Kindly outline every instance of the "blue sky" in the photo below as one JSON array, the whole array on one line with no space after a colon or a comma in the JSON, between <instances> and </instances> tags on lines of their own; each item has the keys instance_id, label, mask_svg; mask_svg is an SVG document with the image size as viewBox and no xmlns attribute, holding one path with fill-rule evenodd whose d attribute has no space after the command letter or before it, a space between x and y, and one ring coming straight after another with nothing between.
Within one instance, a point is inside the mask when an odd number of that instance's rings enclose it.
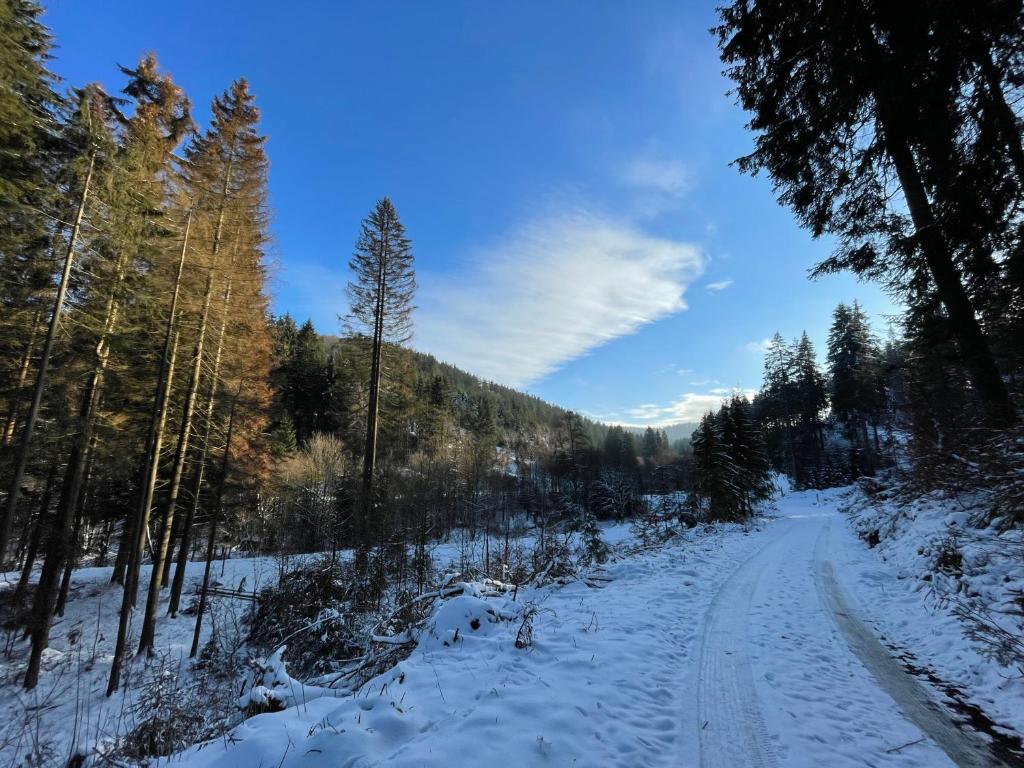
<instances>
[{"instance_id":1,"label":"blue sky","mask_svg":"<svg viewBox=\"0 0 1024 768\"><path fill-rule=\"evenodd\" d=\"M276 2L185 0L163 4L121 0L50 0L46 20L58 37L54 69L73 85L98 80L113 89L121 86L115 63L131 64L149 50L188 92L203 123L211 97L244 74L261 106L271 162L273 306L334 334L345 305L346 267L361 219L380 196L391 196L414 242L419 283L414 346L476 373L605 420L639 424L694 420L728 389L756 389L760 384L763 341L777 330L791 338L806 328L822 352L832 306L859 298L881 334L895 309L881 290L845 275L809 282L806 271L831 250L828 242L814 242L774 200L768 179L742 176L728 163L752 147L745 116L732 102L708 28L715 24L714 2L566 0L562 2Z\"/></svg>"}]
</instances>

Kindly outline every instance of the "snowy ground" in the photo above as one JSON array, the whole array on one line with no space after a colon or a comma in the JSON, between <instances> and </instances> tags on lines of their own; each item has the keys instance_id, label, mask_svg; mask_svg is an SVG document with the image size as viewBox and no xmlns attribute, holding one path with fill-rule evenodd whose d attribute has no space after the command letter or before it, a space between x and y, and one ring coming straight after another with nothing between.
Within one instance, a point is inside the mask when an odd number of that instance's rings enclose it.
<instances>
[{"instance_id":1,"label":"snowy ground","mask_svg":"<svg viewBox=\"0 0 1024 768\"><path fill-rule=\"evenodd\" d=\"M1024 531L999 529L998 521L983 529L969 525L969 517L985 510L985 497L944 498L937 494L899 503L892 499L849 492L844 503L853 527L864 539L877 532L879 542L874 549L850 547L845 554L857 566L852 572L858 581L850 589L871 596L868 608L876 633L894 647L915 654L919 666L928 666L946 681L955 684L993 719L1024 734L1024 704L1020 698L1024 670L1002 668L981 658L978 643L963 643L963 625L952 609L957 605L971 605L1020 639L1020 597L1024 588ZM952 569L935 568L944 551L956 551L961 559Z\"/></svg>"},{"instance_id":2,"label":"snowy ground","mask_svg":"<svg viewBox=\"0 0 1024 768\"><path fill-rule=\"evenodd\" d=\"M502 762L509 765L608 766L902 766L995 765L984 737L954 726L938 692L904 673L877 638L875 626L915 625L921 634L941 633L960 661L943 669L948 675L969 678L988 664L972 653L946 615L931 610L916 592L861 542L839 512L840 492L791 494L780 501L778 517L748 532L731 526L710 534L695 532L666 549L620 559L603 570L608 584L600 589L581 583L520 593L517 600L461 596L441 610L411 657L352 696L338 698L303 689L288 711L250 718L227 739L185 752L171 760L192 766L445 766ZM981 676L992 684L984 691L985 701L1017 728L1024 709L1022 681ZM537 605L533 645L523 650L514 647L524 602Z\"/></svg>"},{"instance_id":3,"label":"snowy ground","mask_svg":"<svg viewBox=\"0 0 1024 768\"><path fill-rule=\"evenodd\" d=\"M169 667L187 662L194 626L194 616L181 614L173 620L160 614L155 645L161 658L151 662L132 660L125 668L126 695L119 693L108 699L105 695L115 641L122 591L110 582L112 568L81 568L74 573L65 617L55 620L50 647L45 651L39 686L27 694L21 687L29 645L17 634L4 634L4 653L0 658L0 766L20 765L31 752L40 755L42 765L65 765L77 747L100 745L132 728L146 713L147 702L138 700L137 682L158 665ZM276 578L277 563L271 558L218 560L212 576L226 588L252 591ZM201 581L205 563L197 562L188 564L186 595ZM225 621L240 617L244 606L227 604L235 601L221 601L216 613ZM150 566L142 567L139 605L144 601L150 575ZM17 573L0 574L0 589L14 589ZM140 611L136 611L129 647L133 651L138 639ZM209 621L205 622L203 639L209 635Z\"/></svg>"},{"instance_id":4,"label":"snowy ground","mask_svg":"<svg viewBox=\"0 0 1024 768\"><path fill-rule=\"evenodd\" d=\"M958 726L939 688L906 673L886 644L914 653L916 663L963 690L998 723L1024 730L1024 682L993 666L970 647L956 618L922 594L918 579L901 578L907 566L866 547L842 512L845 491L792 493L780 499L775 516L752 527L723 526L714 531L694 530L666 547L618 557L590 581L487 597L474 585L439 608L410 658L349 696L297 685L276 665L277 692L292 705L285 711L251 717L224 739L193 748L162 762L192 766L450 766L500 763L511 766L902 766L999 765L987 750L987 737ZM79 574L80 594L59 635L106 608L102 573L92 581ZM229 561L225 582L232 585L245 567L268 576L273 561ZM515 645L528 607L535 610L532 644L522 649ZM83 688L105 681L104 656L98 653ZM29 702L17 700L9 683L3 688L5 712L13 716ZM61 695L56 724L72 716L76 693ZM184 643L170 620L161 627L163 644ZM621 527L609 532L624 550L631 546ZM50 687L78 685L73 676L50 681Z\"/></svg>"}]
</instances>

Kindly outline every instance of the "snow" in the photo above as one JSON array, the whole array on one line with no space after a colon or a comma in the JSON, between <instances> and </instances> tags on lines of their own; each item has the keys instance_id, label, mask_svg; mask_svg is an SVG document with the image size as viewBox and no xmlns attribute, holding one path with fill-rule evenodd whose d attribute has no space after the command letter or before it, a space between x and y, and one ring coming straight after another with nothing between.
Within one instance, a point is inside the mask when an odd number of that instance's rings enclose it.
<instances>
[{"instance_id":1,"label":"snow","mask_svg":"<svg viewBox=\"0 0 1024 768\"><path fill-rule=\"evenodd\" d=\"M134 727L146 708L137 688L107 698L105 694L116 637L118 613L122 594L120 587L110 584L111 567L89 567L74 571L65 617L55 620L49 648L44 653L39 685L30 693L21 688L29 645L18 636L8 638L12 651L0 657L0 764L7 765L9 756L37 751L50 756L53 765L64 765L75 752L91 752L94 745L102 746ZM126 666L124 679L130 687L159 666L186 665L194 627L194 616L181 614L173 620L160 613L155 646L160 657L151 662L136 658ZM248 558L217 561L212 576L226 588L254 590L276 577L277 563L273 558ZM202 579L204 562L188 563L183 605ZM150 576L150 566L143 566L140 578L140 601L144 599ZM14 589L18 573L0 574L0 589ZM214 610L243 610L235 601L218 599ZM137 610L133 621L131 651L137 642L141 610ZM210 624L208 615L202 638L208 638Z\"/></svg>"},{"instance_id":2,"label":"snow","mask_svg":"<svg viewBox=\"0 0 1024 768\"><path fill-rule=\"evenodd\" d=\"M613 562L600 575L611 580L605 588L593 588L580 581L563 586L520 590L514 602L508 594L488 599L465 594L445 602L433 616L413 655L350 698L321 698L281 713L257 716L235 730L229 748L218 742L173 758L194 766L277 765L386 765L447 766L482 761L499 754L512 765L624 765L672 763L680 724L681 678L696 631L696 622L676 620L706 603L706 593L697 586L707 569L730 564L745 549L747 537L737 528L728 535L692 535L690 552L677 547ZM515 647L524 612L533 612L534 638L529 648Z\"/></svg>"},{"instance_id":3,"label":"snow","mask_svg":"<svg viewBox=\"0 0 1024 768\"><path fill-rule=\"evenodd\" d=\"M858 491L786 492L772 515L752 525L697 526L661 547L640 547L623 524L603 529L616 551L614 559L580 581L507 591L474 582L456 584L451 597L438 603L409 657L348 696L289 677L286 648L266 659L261 686L247 693L240 707L287 707L245 719L228 737L187 749L160 763L204 768L246 766L445 766L475 764L594 766L952 766L939 730L951 720L939 707L934 721L921 722L907 696L942 701L941 691L901 671L883 642L913 653L917 663L959 687L997 721L1019 731L1024 725L1024 684L979 654L948 605L938 605L922 587L925 559L910 541L947 533L950 512L928 504L876 549L869 549L856 531L883 518L865 510ZM54 646L58 654L73 653L60 637L113 608L104 570L91 575L76 574L77 593ZM112 733L119 702L97 720L95 686L107 676L101 651L83 683L92 719ZM161 620L159 643L173 654L191 631L191 619ZM274 561L228 561L225 582L234 585L247 570L268 575ZM989 574L977 564L977 589L999 590L1012 565ZM74 713L70 694L56 697L54 730ZM1 691L8 714L25 705L9 682ZM953 730L950 738L969 753L983 740ZM436 552L456 559L457 546ZM16 665L4 660L9 681ZM857 642L856 627L870 637ZM965 562L977 554L966 547Z\"/></svg>"},{"instance_id":4,"label":"snow","mask_svg":"<svg viewBox=\"0 0 1024 768\"><path fill-rule=\"evenodd\" d=\"M980 529L967 527L978 498L944 498L937 494L898 504L894 500L869 498L854 490L839 494L851 518L853 530L863 535L880 530L880 542L873 550L849 541L842 551L844 569L864 613L870 618L876 633L896 647L914 653L920 665L932 668L941 679L958 687L990 717L1019 733L1024 733L1024 670L1004 668L983 657L976 644L964 641L964 626L953 610L956 601L967 599L984 607L1012 633L1019 635L1019 627L998 611L1013 608L1012 600L1024 590L1024 538L1019 530L999 531L996 524ZM945 544L952 540L963 557L963 577L933 571L934 561Z\"/></svg>"}]
</instances>

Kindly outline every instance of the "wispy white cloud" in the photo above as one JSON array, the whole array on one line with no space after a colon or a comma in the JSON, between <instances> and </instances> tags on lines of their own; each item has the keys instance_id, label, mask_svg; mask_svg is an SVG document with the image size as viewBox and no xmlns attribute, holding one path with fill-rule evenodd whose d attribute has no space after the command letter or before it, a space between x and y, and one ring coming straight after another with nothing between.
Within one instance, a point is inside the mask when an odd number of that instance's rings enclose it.
<instances>
[{"instance_id":1,"label":"wispy white cloud","mask_svg":"<svg viewBox=\"0 0 1024 768\"><path fill-rule=\"evenodd\" d=\"M693 187L694 180L691 172L686 165L678 160L648 156L643 156L634 159L623 167L622 180L627 186L637 189L651 191L674 197L681 197Z\"/></svg>"},{"instance_id":2,"label":"wispy white cloud","mask_svg":"<svg viewBox=\"0 0 1024 768\"><path fill-rule=\"evenodd\" d=\"M654 220L670 212L679 210L685 197L695 187L695 175L687 164L675 157L656 144L652 144L617 167L617 181L630 193L627 207L637 219Z\"/></svg>"},{"instance_id":3,"label":"wispy white cloud","mask_svg":"<svg viewBox=\"0 0 1024 768\"><path fill-rule=\"evenodd\" d=\"M644 325L686 308L684 292L702 273L706 259L693 244L651 236L631 224L577 209L573 213L548 215L527 223L492 249L480 250L469 267L442 285L423 276L415 346L484 377L513 386L523 386L537 380L562 365L615 338L634 333Z\"/></svg>"},{"instance_id":4,"label":"wispy white cloud","mask_svg":"<svg viewBox=\"0 0 1024 768\"><path fill-rule=\"evenodd\" d=\"M709 283L705 286L707 291L713 293L717 293L722 291L734 284L734 280L729 279Z\"/></svg>"},{"instance_id":5,"label":"wispy white cloud","mask_svg":"<svg viewBox=\"0 0 1024 768\"><path fill-rule=\"evenodd\" d=\"M762 354L767 351L770 345L771 340L770 336L760 340L747 341L743 346L744 349L749 352L758 354Z\"/></svg>"},{"instance_id":6,"label":"wispy white cloud","mask_svg":"<svg viewBox=\"0 0 1024 768\"><path fill-rule=\"evenodd\" d=\"M670 363L657 371L658 376L659 375L673 374L681 376L685 376L693 373L692 369L680 367L677 363Z\"/></svg>"},{"instance_id":7,"label":"wispy white cloud","mask_svg":"<svg viewBox=\"0 0 1024 768\"><path fill-rule=\"evenodd\" d=\"M756 394L757 390L734 388L715 388L703 393L691 392L685 393L669 403L661 404L647 403L627 409L621 413L603 414L598 417L608 422L632 426L654 426L663 427L678 423L691 423L699 421L705 413L718 409L725 400L736 394L746 395L750 399Z\"/></svg>"}]
</instances>

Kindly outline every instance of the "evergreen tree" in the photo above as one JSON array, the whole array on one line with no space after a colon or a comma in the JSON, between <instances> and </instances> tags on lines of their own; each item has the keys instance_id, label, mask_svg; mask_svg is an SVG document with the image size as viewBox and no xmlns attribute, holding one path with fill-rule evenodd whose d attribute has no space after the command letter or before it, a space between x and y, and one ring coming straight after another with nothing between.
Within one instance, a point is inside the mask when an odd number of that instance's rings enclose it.
<instances>
[{"instance_id":1,"label":"evergreen tree","mask_svg":"<svg viewBox=\"0 0 1024 768\"><path fill-rule=\"evenodd\" d=\"M163 511L159 538L154 548L153 571L162 575L150 581L138 649L151 654L160 590L168 584L175 537L180 536L178 566L170 596L169 611L173 617L178 607L195 518L201 501L211 434L226 367L232 365L237 380L267 380L270 345L266 325L266 301L262 294L264 274L261 251L268 238L266 137L259 133L259 111L245 79L238 79L211 103L211 125L187 148L183 185L194 205L197 228L196 245L203 256L207 274L198 309L198 317L177 440L170 470L170 481ZM194 453L192 476L183 518L177 518L177 503L190 451ZM262 395L251 404L262 411ZM264 420L260 415L257 428L262 430ZM247 414L242 414L236 421L244 423Z\"/></svg>"},{"instance_id":2,"label":"evergreen tree","mask_svg":"<svg viewBox=\"0 0 1024 768\"><path fill-rule=\"evenodd\" d=\"M797 412L805 432L814 434L818 441L819 447L823 449L821 432L822 422L822 415L828 405L828 399L826 382L818 367L816 353L807 333L803 332L800 339L795 346L795 355L793 361L793 380L795 388L795 400L797 404Z\"/></svg>"},{"instance_id":3,"label":"evergreen tree","mask_svg":"<svg viewBox=\"0 0 1024 768\"><path fill-rule=\"evenodd\" d=\"M478 398L467 425L470 438L469 463L467 478L470 490L474 498L478 495L485 476L495 464L495 453L498 437L493 403L488 396Z\"/></svg>"},{"instance_id":4,"label":"evergreen tree","mask_svg":"<svg viewBox=\"0 0 1024 768\"><path fill-rule=\"evenodd\" d=\"M89 281L78 289L78 309L85 318L98 317L98 328L93 330L83 321L86 370L71 447L56 513L50 527L47 551L33 605L31 622L32 648L24 687L35 687L42 653L47 646L61 573L69 566L74 546L75 513L80 509L80 497L113 346L123 346L118 339L127 336L131 326L124 322L123 309L128 291L139 291L160 251L166 233L157 220L167 200L167 173L170 155L190 125L188 102L169 78L158 73L155 59L148 55L135 69L121 68L129 78L124 93L133 98L135 108L130 118L124 119L116 151L96 168L97 188L106 216L89 232L90 248L85 259ZM92 88L84 93L86 117L102 123L92 102L100 93ZM116 102L110 100L107 107L116 111Z\"/></svg>"},{"instance_id":5,"label":"evergreen tree","mask_svg":"<svg viewBox=\"0 0 1024 768\"><path fill-rule=\"evenodd\" d=\"M745 396L734 395L728 404L720 410L720 419L728 425L723 427L723 437L730 459L737 469L737 484L740 492L739 497L740 511L747 516L752 515L756 504L771 497L773 490L770 475L770 467L763 437L753 417L751 404Z\"/></svg>"},{"instance_id":6,"label":"evergreen tree","mask_svg":"<svg viewBox=\"0 0 1024 768\"><path fill-rule=\"evenodd\" d=\"M754 418L763 425L769 454L776 469L787 472L799 484L815 484L819 482L824 446L822 415L827 405L827 390L824 378L818 369L813 345L806 333L791 345L786 344L780 334L776 333L770 343L765 358L764 386L753 402Z\"/></svg>"},{"instance_id":7,"label":"evergreen tree","mask_svg":"<svg viewBox=\"0 0 1024 768\"><path fill-rule=\"evenodd\" d=\"M0 80L4 87L0 89L0 222L0 283L4 286L0 302L0 405L5 422L0 444L10 444L20 420L32 363L38 349L52 289L51 250L58 250L51 216L59 214L61 219L69 219L59 202L62 191L74 199L75 191L61 185L61 170L69 155L85 154L74 136L67 136L57 122L65 103L55 90L57 78L48 70L52 40L49 30L40 22L42 7L32 0L3 0L0 4Z\"/></svg>"},{"instance_id":8,"label":"evergreen tree","mask_svg":"<svg viewBox=\"0 0 1024 768\"><path fill-rule=\"evenodd\" d=\"M653 461L658 454L659 446L658 435L652 427L648 426L645 430L642 438L641 449L641 453L644 458Z\"/></svg>"},{"instance_id":9,"label":"evergreen tree","mask_svg":"<svg viewBox=\"0 0 1024 768\"><path fill-rule=\"evenodd\" d=\"M443 452L446 444L450 440L453 415L453 404L451 386L445 377L439 374L431 377L425 384L424 391L419 399L421 404L417 420L417 443L428 455L435 456Z\"/></svg>"},{"instance_id":10,"label":"evergreen tree","mask_svg":"<svg viewBox=\"0 0 1024 768\"><path fill-rule=\"evenodd\" d=\"M857 443L867 459L864 468L870 472L878 446L877 426L879 418L885 404L885 394L882 376L881 354L877 343L872 336L865 315L855 302L851 308L841 304L835 309L828 340L828 354L831 408L834 415L845 425L848 435ZM869 439L868 430L869 421L874 427L874 443Z\"/></svg>"},{"instance_id":11,"label":"evergreen tree","mask_svg":"<svg viewBox=\"0 0 1024 768\"><path fill-rule=\"evenodd\" d=\"M607 432L602 447L603 463L609 468L629 473L636 471L637 465L637 457L634 437L632 433L617 425L612 425Z\"/></svg>"},{"instance_id":12,"label":"evergreen tree","mask_svg":"<svg viewBox=\"0 0 1024 768\"><path fill-rule=\"evenodd\" d=\"M378 422L381 398L381 386L385 364L385 345L401 345L410 341L412 332L411 315L415 283L411 245L391 200L385 197L377 203L373 210L362 222L360 235L349 265L354 275L347 288L350 306L347 321L349 331L369 344L369 365L366 431L363 453L363 488L364 504L368 510L372 501L377 452Z\"/></svg>"},{"instance_id":13,"label":"evergreen tree","mask_svg":"<svg viewBox=\"0 0 1024 768\"><path fill-rule=\"evenodd\" d=\"M962 224L946 213L964 208L944 205L966 189L950 187L947 180L966 170L949 146L976 132L955 101L973 73L968 66L946 71L936 65L959 56L957 37L940 33L957 26L944 23L952 4L915 2L911 9L889 10L886 4L835 0L823 3L738 0L721 10L722 22L717 32L728 75L736 82L741 105L754 114L750 126L758 133L754 152L738 161L743 171L768 171L782 200L815 235L834 234L840 242L836 252L819 270L849 269L884 279L912 301L934 294L942 304L964 365L993 425L1013 423L1015 414L967 285L963 267L967 240L958 234ZM972 171L972 210L985 210L990 187ZM973 8L960 4L956 19L967 29L977 26ZM1019 49L1020 28L997 42L1005 50ZM985 49L996 41L994 27L981 33Z\"/></svg>"},{"instance_id":14,"label":"evergreen tree","mask_svg":"<svg viewBox=\"0 0 1024 768\"><path fill-rule=\"evenodd\" d=\"M311 321L307 320L295 335L286 367L284 399L288 413L294 426L296 439L299 445L304 444L316 431L325 431L328 427L327 418L330 407L330 384L327 357L322 340L316 332Z\"/></svg>"},{"instance_id":15,"label":"evergreen tree","mask_svg":"<svg viewBox=\"0 0 1024 768\"><path fill-rule=\"evenodd\" d=\"M707 412L691 438L694 461L694 488L691 498L696 506L711 520L734 520L740 517L740 492L738 470L729 455L728 448L722 433L723 423L727 420Z\"/></svg>"},{"instance_id":16,"label":"evergreen tree","mask_svg":"<svg viewBox=\"0 0 1024 768\"><path fill-rule=\"evenodd\" d=\"M795 443L796 415L798 408L794 378L794 352L785 342L780 334L776 332L770 342L765 357L762 389L754 399L754 409L757 419L765 427L769 451L774 467L795 477L797 471L797 460Z\"/></svg>"},{"instance_id":17,"label":"evergreen tree","mask_svg":"<svg viewBox=\"0 0 1024 768\"><path fill-rule=\"evenodd\" d=\"M590 442L582 419L577 413L568 411L561 416L557 424L555 436L556 441L554 458L556 471L560 475L569 479L572 492L572 501L578 502L582 494L581 484L586 463L586 457L590 449Z\"/></svg>"}]
</instances>

